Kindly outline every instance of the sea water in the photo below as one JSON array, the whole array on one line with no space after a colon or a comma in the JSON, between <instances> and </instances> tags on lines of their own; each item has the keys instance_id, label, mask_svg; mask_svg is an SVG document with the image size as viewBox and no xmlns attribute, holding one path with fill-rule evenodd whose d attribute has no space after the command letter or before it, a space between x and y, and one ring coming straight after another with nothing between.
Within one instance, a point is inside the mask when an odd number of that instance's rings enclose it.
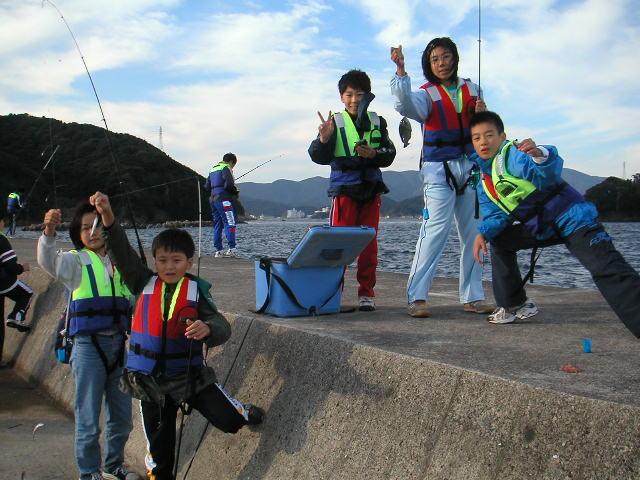
<instances>
[{"instance_id":1,"label":"sea water","mask_svg":"<svg viewBox=\"0 0 640 480\"><path fill-rule=\"evenodd\" d=\"M237 248L241 258L252 259L263 257L287 257L310 226L327 224L321 220L283 220L252 221L237 226ZM378 270L383 271L409 273L421 224L420 220L408 219L381 219L378 236ZM588 272L568 251L563 245L544 248L536 265L535 284L564 287L596 288ZM605 223L605 227L612 238L617 249L636 270L640 271L640 223ZM457 278L459 274L459 244L456 230L454 224L437 269L436 276ZM214 254L212 227L208 226L202 228L202 256ZM158 228L139 229L143 245L149 249L152 239L162 230ZM528 268L530 251L523 251L518 254L521 271L524 275ZM483 279L491 280L491 264L487 258L483 271ZM15 236L25 238L37 238L37 232L20 232ZM198 228L187 228L198 245ZM136 242L133 230L127 230L127 234L132 242ZM60 240L68 240L68 236L61 232ZM223 244L226 249L226 240L223 236Z\"/></svg>"}]
</instances>

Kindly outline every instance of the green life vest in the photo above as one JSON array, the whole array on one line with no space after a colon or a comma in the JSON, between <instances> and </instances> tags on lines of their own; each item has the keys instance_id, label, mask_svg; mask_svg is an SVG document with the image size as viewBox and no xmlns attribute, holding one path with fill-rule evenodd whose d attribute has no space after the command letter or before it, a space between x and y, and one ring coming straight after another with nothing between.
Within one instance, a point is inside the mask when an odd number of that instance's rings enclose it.
<instances>
[{"instance_id":1,"label":"green life vest","mask_svg":"<svg viewBox=\"0 0 640 480\"><path fill-rule=\"evenodd\" d=\"M118 270L114 268L113 277L109 275L104 264L96 253L87 249L83 249L79 251L71 251L79 256L82 266L82 275L80 285L72 292L69 307L70 329L69 336L78 334L87 335L114 328L124 331L129 327L129 312L131 293L123 282Z\"/></svg>"},{"instance_id":2,"label":"green life vest","mask_svg":"<svg viewBox=\"0 0 640 480\"><path fill-rule=\"evenodd\" d=\"M382 135L380 129L380 117L374 112L367 112L370 120L370 130L364 132L363 137L361 138L349 113L346 110L333 115L337 130L337 138L334 151L334 158L358 156L355 151L356 142L364 139L370 147L375 149L380 147Z\"/></svg>"},{"instance_id":3,"label":"green life vest","mask_svg":"<svg viewBox=\"0 0 640 480\"><path fill-rule=\"evenodd\" d=\"M524 179L516 177L510 174L507 169L508 156L510 148L515 143L509 140L502 148L500 152L493 158L491 179L493 190L487 185L486 179L483 180L483 187L488 197L500 208L508 214L512 214L522 201L537 190L534 184Z\"/></svg>"},{"instance_id":4,"label":"green life vest","mask_svg":"<svg viewBox=\"0 0 640 480\"><path fill-rule=\"evenodd\" d=\"M212 168L210 171L210 173L224 170L225 168L229 168L229 166L228 164L224 162L221 162L212 167Z\"/></svg>"},{"instance_id":5,"label":"green life vest","mask_svg":"<svg viewBox=\"0 0 640 480\"><path fill-rule=\"evenodd\" d=\"M105 265L96 253L86 248L76 252L80 257L82 264L82 279L80 284L72 293L72 300L91 298L97 296L112 296L111 282L106 279L111 278L106 271ZM115 296L131 298L131 293L123 282L118 270L114 269L113 277L114 291ZM91 284L95 282L95 286Z\"/></svg>"}]
</instances>

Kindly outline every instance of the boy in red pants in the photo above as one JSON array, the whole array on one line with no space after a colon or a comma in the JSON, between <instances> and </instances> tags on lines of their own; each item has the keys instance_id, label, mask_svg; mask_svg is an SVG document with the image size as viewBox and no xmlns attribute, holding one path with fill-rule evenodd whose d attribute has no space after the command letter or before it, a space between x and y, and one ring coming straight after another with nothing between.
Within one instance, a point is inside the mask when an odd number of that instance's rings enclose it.
<instances>
[{"instance_id":1,"label":"boy in red pants","mask_svg":"<svg viewBox=\"0 0 640 480\"><path fill-rule=\"evenodd\" d=\"M330 222L332 226L368 226L376 229L376 235L358 257L357 270L359 311L375 311L374 290L376 279L377 255L377 234L381 202L380 195L389 191L383 181L380 168L391 166L397 152L388 135L386 121L374 112L367 111L368 104L376 97L371 93L371 82L366 73L359 70L351 70L342 76L338 85L341 100L345 107L344 111L329 116L326 121L318 111L321 122L317 139L312 142L308 150L312 161L318 164L331 166L330 183L328 194L332 198Z\"/></svg>"}]
</instances>

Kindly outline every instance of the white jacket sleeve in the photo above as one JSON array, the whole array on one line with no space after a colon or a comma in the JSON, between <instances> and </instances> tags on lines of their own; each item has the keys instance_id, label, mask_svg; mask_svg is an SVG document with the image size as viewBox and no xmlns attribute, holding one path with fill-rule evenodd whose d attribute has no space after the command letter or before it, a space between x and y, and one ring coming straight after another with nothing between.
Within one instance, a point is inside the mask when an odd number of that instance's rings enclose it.
<instances>
[{"instance_id":1,"label":"white jacket sleeve","mask_svg":"<svg viewBox=\"0 0 640 480\"><path fill-rule=\"evenodd\" d=\"M430 113L432 105L431 100L424 89L412 92L411 81L409 75L402 76L394 75L391 80L390 85L392 94L396 97L395 108L400 114L419 122L423 123Z\"/></svg>"},{"instance_id":2,"label":"white jacket sleeve","mask_svg":"<svg viewBox=\"0 0 640 480\"><path fill-rule=\"evenodd\" d=\"M55 237L48 237L43 234L39 239L37 250L37 262L47 273L65 285L69 290L73 291L80 285L82 277L82 264L78 255L70 252L57 251Z\"/></svg>"}]
</instances>

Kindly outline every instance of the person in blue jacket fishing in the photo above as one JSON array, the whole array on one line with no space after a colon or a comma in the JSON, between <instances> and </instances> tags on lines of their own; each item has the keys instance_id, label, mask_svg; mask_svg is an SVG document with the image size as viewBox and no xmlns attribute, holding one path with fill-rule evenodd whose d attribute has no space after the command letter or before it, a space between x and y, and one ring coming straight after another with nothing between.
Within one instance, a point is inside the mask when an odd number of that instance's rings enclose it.
<instances>
[{"instance_id":1,"label":"person in blue jacket fishing","mask_svg":"<svg viewBox=\"0 0 640 480\"><path fill-rule=\"evenodd\" d=\"M475 214L476 197L472 187L467 187L472 183L474 166L472 158L473 149L469 135L469 120L474 113L486 109L479 86L469 80L458 76L459 55L455 43L446 37L432 39L427 45L422 56L422 69L427 82L416 91L412 91L411 81L406 69L401 47L391 47L391 59L396 65L396 73L391 80L391 92L396 98L396 110L401 114L420 123L423 131L423 143L420 162L420 171L424 185L424 200L423 219L407 284L408 314L413 317L430 317L427 302L438 264L450 233L452 223L455 218L460 247L459 298L465 312L482 314L490 313L494 308L483 301L485 297L482 284L482 268L475 262L471 251L478 221Z\"/></svg>"},{"instance_id":2,"label":"person in blue jacket fishing","mask_svg":"<svg viewBox=\"0 0 640 480\"><path fill-rule=\"evenodd\" d=\"M221 161L212 168L206 181L205 188L211 191L210 201L213 223L213 236L215 251L214 257L237 257L236 242L236 213L232 202L234 198L238 197L239 192L235 184L233 173L233 169L237 162L237 158L235 154L231 153L226 153ZM222 240L222 235L223 229L228 243L228 250L223 253Z\"/></svg>"},{"instance_id":3,"label":"person in blue jacket fishing","mask_svg":"<svg viewBox=\"0 0 640 480\"><path fill-rule=\"evenodd\" d=\"M6 233L9 237L15 235L16 227L16 220L18 212L25 206L22 202L22 197L24 194L25 188L20 188L8 194L7 203L8 227Z\"/></svg>"},{"instance_id":4,"label":"person in blue jacket fishing","mask_svg":"<svg viewBox=\"0 0 640 480\"><path fill-rule=\"evenodd\" d=\"M537 314L538 310L534 302L527 298L523 280L517 264L517 251L563 243L591 274L597 287L616 314L633 334L640 338L640 277L615 248L610 237L599 222L597 208L561 178L563 161L554 146L538 146L530 138L518 143L507 140L502 120L495 112L486 111L475 114L470 123L472 143L480 159L481 181L477 186L482 216L473 248L474 257L478 263L482 263L482 254L488 254L487 242L491 247L492 280L497 309L488 316L488 321L495 324L511 323Z\"/></svg>"}]
</instances>

